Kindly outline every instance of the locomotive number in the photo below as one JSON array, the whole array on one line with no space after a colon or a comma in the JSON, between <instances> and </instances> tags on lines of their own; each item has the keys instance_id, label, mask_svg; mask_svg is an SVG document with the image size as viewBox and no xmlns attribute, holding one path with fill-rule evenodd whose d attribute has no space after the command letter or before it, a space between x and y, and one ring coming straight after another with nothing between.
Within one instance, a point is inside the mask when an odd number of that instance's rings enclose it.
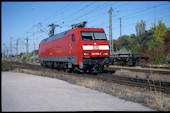
<instances>
[{"instance_id":1,"label":"locomotive number","mask_svg":"<svg viewBox=\"0 0 170 113\"><path fill-rule=\"evenodd\" d=\"M100 52L94 52L96 53L91 53L91 55L102 55L102 53Z\"/></svg>"}]
</instances>

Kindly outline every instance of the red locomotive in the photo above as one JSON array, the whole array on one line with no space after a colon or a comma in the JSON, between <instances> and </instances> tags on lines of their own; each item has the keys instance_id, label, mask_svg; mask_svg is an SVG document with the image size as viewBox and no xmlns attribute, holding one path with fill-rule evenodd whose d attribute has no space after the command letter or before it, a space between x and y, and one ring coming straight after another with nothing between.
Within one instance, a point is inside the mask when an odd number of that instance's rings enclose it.
<instances>
[{"instance_id":1,"label":"red locomotive","mask_svg":"<svg viewBox=\"0 0 170 113\"><path fill-rule=\"evenodd\" d=\"M66 69L70 71L88 72L92 73L96 73L100 71L103 71L104 67L104 64L108 66L111 62L110 58L110 54L108 42L103 28L84 28L76 27L64 32L49 37L41 41L39 45L39 62L40 62L42 66L54 68L58 68L59 70L64 69Z\"/></svg>"}]
</instances>

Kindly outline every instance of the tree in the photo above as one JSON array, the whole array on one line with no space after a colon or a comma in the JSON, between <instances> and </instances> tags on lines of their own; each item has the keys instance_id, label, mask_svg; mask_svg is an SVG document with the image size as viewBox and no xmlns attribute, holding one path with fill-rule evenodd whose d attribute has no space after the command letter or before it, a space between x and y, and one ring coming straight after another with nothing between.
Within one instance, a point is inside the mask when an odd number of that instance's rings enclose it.
<instances>
[{"instance_id":1,"label":"tree","mask_svg":"<svg viewBox=\"0 0 170 113\"><path fill-rule=\"evenodd\" d=\"M116 49L120 50L121 49L128 46L128 40L126 39L130 36L124 35L121 37L119 37L117 41L115 41L114 45Z\"/></svg>"},{"instance_id":2,"label":"tree","mask_svg":"<svg viewBox=\"0 0 170 113\"><path fill-rule=\"evenodd\" d=\"M146 21L141 20L141 22L138 22L136 25L136 30L137 36L141 36L144 32L145 34Z\"/></svg>"},{"instance_id":3,"label":"tree","mask_svg":"<svg viewBox=\"0 0 170 113\"><path fill-rule=\"evenodd\" d=\"M160 64L164 62L162 61L164 61L166 57L165 54L164 39L167 34L168 29L167 29L166 25L161 21L163 20L159 20L158 22L158 26L157 27L154 23L154 27L152 28L154 33L153 32L153 36L154 38L148 42L147 43L148 53L150 53L149 56L150 54L150 59L152 60L154 64Z\"/></svg>"},{"instance_id":4,"label":"tree","mask_svg":"<svg viewBox=\"0 0 170 113\"><path fill-rule=\"evenodd\" d=\"M137 37L136 37L132 34L133 35L129 36L127 40L128 40L128 47L127 45L128 50L129 50L134 54L141 54L140 45L138 41L137 42Z\"/></svg>"},{"instance_id":5,"label":"tree","mask_svg":"<svg viewBox=\"0 0 170 113\"><path fill-rule=\"evenodd\" d=\"M149 31L144 31L146 32L142 34L140 42L141 44L141 46L146 46L147 45L147 41L148 42L153 39L154 39L153 34L153 30L147 30Z\"/></svg>"}]
</instances>

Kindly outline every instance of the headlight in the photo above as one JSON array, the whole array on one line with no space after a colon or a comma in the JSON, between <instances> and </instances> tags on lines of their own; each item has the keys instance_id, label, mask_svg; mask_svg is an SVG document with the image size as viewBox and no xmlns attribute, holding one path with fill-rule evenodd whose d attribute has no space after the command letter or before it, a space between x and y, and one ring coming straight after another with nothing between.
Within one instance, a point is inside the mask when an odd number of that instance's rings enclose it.
<instances>
[{"instance_id":1,"label":"headlight","mask_svg":"<svg viewBox=\"0 0 170 113\"><path fill-rule=\"evenodd\" d=\"M89 53L84 53L84 55L89 55Z\"/></svg>"},{"instance_id":2,"label":"headlight","mask_svg":"<svg viewBox=\"0 0 170 113\"><path fill-rule=\"evenodd\" d=\"M106 54L104 51L103 55L108 55L107 51Z\"/></svg>"}]
</instances>

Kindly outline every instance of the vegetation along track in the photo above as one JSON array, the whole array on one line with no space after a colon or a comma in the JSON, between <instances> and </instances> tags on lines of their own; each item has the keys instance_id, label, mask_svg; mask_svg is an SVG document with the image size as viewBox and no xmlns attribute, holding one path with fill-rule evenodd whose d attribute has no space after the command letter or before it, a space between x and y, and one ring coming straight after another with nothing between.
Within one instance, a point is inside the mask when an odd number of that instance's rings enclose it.
<instances>
[{"instance_id":1,"label":"vegetation along track","mask_svg":"<svg viewBox=\"0 0 170 113\"><path fill-rule=\"evenodd\" d=\"M106 70L105 69L104 73L100 73L96 75L83 74L79 74L75 73L74 75L84 77L94 78L97 79L109 82L113 82L121 84L133 86L138 87L142 87L149 88L151 90L155 90L155 89L159 91L161 91L165 93L170 93L170 82L160 81L145 79L129 77L121 76L112 74L113 72ZM6 63L14 68L28 69L33 70L46 70L46 68L44 68L38 65L24 63L14 62L6 62ZM48 68L48 71L51 71L57 73L57 72L59 73L60 72L55 69L51 69L49 70ZM70 73L66 73L68 74L73 75Z\"/></svg>"},{"instance_id":2,"label":"vegetation along track","mask_svg":"<svg viewBox=\"0 0 170 113\"><path fill-rule=\"evenodd\" d=\"M142 64L138 66L145 68L149 68L162 69L166 69L170 70L170 65L167 64L162 66L151 66L143 64Z\"/></svg>"}]
</instances>

